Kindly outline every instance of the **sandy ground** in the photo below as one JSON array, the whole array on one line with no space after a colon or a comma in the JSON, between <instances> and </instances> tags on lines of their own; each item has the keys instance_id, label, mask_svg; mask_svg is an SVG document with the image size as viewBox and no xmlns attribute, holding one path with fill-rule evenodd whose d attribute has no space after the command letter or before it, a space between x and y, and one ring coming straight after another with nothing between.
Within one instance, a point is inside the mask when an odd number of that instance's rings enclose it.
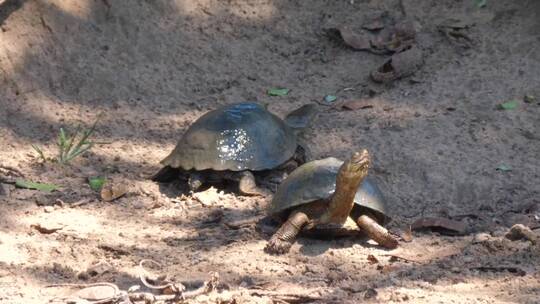
<instances>
[{"instance_id":1,"label":"sandy ground","mask_svg":"<svg viewBox=\"0 0 540 304\"><path fill-rule=\"evenodd\" d=\"M154 1L4 0L0 5L0 165L17 168L25 179L62 185L61 190L48 194L0 183L0 303L43 303L73 290L68 288L44 288L47 284L111 282L124 289L139 283L137 265L143 259L153 259L163 264L161 271L180 281L205 280L218 271L222 289L190 301L213 303L279 303L275 296L248 292L255 288L280 294L310 294L321 303L393 302L416 303L538 303L540 294L540 250L526 241L509 241L503 234L516 222L538 228L540 212L540 1L489 1L480 9L474 1L354 1L222 1L200 0ZM326 106L305 135L311 159L333 156L343 158L359 148L368 148L375 158L372 174L388 198L394 220L388 227L401 234L417 219L428 216L449 218L466 223L466 235L447 236L433 232L414 232L412 242L401 242L399 249L388 251L359 238L328 240L300 239L286 256L270 256L262 251L270 234L254 225L231 230L226 223L263 216L270 197L241 197L229 188L211 189L193 198L179 182L161 186L148 180L189 124L202 114L222 104L250 100L268 104L271 111L281 116L303 104L320 100L327 94L337 95L339 102L365 98L374 107L352 111ZM384 12L397 18L404 13L414 21L418 33L417 44L425 53L425 65L411 77L383 85L370 81L369 74L389 57L353 50L328 38L323 29L340 23L358 29L368 20ZM100 112L104 113L93 139L102 143L67 166L41 162L30 144L40 145L51 158L57 153L56 138L59 128L92 123ZM130 188L127 195L112 202L103 202L88 186L87 177L101 175ZM449 20L460 21L470 42L465 47L444 36L437 26ZM292 89L287 96L269 97L265 91L273 86ZM62 229L50 234L40 233L32 225L59 225ZM83 275L90 266L107 262L106 271ZM498 104L517 99L516 109L501 111ZM0 170L0 177L11 179L22 177L5 168ZM525 94L538 98L524 103ZM512 171L495 170L503 164Z\"/></svg>"}]
</instances>

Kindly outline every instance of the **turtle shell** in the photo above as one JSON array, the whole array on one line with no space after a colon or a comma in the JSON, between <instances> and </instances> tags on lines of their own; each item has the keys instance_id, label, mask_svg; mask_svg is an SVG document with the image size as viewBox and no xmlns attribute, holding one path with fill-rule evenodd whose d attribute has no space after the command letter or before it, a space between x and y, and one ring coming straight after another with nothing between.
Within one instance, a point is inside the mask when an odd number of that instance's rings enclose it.
<instances>
[{"instance_id":1,"label":"turtle shell","mask_svg":"<svg viewBox=\"0 0 540 304\"><path fill-rule=\"evenodd\" d=\"M278 188L269 207L270 214L278 214L294 207L316 201L330 198L335 191L337 174L343 161L332 157L306 163L299 167L288 176ZM360 212L362 208L366 208L373 212L379 223L386 223L390 221L385 208L385 198L373 179L368 176L360 185L355 196L355 204L352 213Z\"/></svg>"},{"instance_id":2,"label":"turtle shell","mask_svg":"<svg viewBox=\"0 0 540 304\"><path fill-rule=\"evenodd\" d=\"M297 141L293 130L285 124L283 120L268 111L261 105L249 102L227 105L206 113L193 123L183 135L172 152L161 163L166 166L188 170L204 170L208 169L217 170L229 170L234 171L251 170L255 171L275 168L293 157L297 146Z\"/></svg>"}]
</instances>

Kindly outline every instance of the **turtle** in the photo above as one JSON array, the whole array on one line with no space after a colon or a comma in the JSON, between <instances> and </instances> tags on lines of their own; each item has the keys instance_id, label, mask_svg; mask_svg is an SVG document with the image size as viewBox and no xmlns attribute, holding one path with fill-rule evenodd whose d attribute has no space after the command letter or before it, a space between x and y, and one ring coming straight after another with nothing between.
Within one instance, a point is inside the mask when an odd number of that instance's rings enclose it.
<instances>
[{"instance_id":1,"label":"turtle","mask_svg":"<svg viewBox=\"0 0 540 304\"><path fill-rule=\"evenodd\" d=\"M186 177L190 191L195 192L205 183L218 182L225 180L237 181L239 192L245 195L261 195L267 193L257 187L253 173L275 169L283 169L288 172L305 162L305 150L299 143L299 136L304 128L311 122L317 112L315 104L306 104L288 114L284 120L267 110L266 106L253 102L242 102L222 106L208 112L196 120L184 133L171 153L161 161L163 168L151 177L152 181L163 182L169 182L179 177Z\"/></svg>"},{"instance_id":2,"label":"turtle","mask_svg":"<svg viewBox=\"0 0 540 304\"><path fill-rule=\"evenodd\" d=\"M397 247L398 241L382 226L391 220L386 210L385 198L375 182L368 174L370 163L370 156L368 151L364 149L356 152L345 162L332 157L311 161L300 166L289 175L279 186L268 208L269 215L283 224L272 236L265 247L265 251L272 254L282 254L289 251L297 236L301 232L314 236L335 237L363 233L383 247L392 249Z\"/></svg>"}]
</instances>

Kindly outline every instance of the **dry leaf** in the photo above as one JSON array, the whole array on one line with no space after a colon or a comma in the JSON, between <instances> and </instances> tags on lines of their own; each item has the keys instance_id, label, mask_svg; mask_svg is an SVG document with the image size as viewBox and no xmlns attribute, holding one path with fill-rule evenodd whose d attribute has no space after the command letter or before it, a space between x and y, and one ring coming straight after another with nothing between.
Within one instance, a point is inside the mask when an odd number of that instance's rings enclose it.
<instances>
[{"instance_id":1,"label":"dry leaf","mask_svg":"<svg viewBox=\"0 0 540 304\"><path fill-rule=\"evenodd\" d=\"M101 198L105 201L109 202L119 198L127 193L127 186L123 184L117 184L107 183L102 187L101 192Z\"/></svg>"},{"instance_id":2,"label":"dry leaf","mask_svg":"<svg viewBox=\"0 0 540 304\"><path fill-rule=\"evenodd\" d=\"M411 230L423 230L427 229L438 232L442 234L451 235L462 235L466 233L467 227L463 222L452 220L445 218L427 217L416 220L411 226Z\"/></svg>"},{"instance_id":3,"label":"dry leaf","mask_svg":"<svg viewBox=\"0 0 540 304\"><path fill-rule=\"evenodd\" d=\"M333 36L341 39L344 43L356 50L368 50L371 48L371 44L369 36L355 32L346 26L342 26L335 28L327 28L328 32Z\"/></svg>"},{"instance_id":4,"label":"dry leaf","mask_svg":"<svg viewBox=\"0 0 540 304\"><path fill-rule=\"evenodd\" d=\"M378 99L374 98L362 98L364 99L359 99L351 100L347 101L342 104L342 108L346 109L347 110L354 110L372 108L374 107L374 104L378 102Z\"/></svg>"}]
</instances>

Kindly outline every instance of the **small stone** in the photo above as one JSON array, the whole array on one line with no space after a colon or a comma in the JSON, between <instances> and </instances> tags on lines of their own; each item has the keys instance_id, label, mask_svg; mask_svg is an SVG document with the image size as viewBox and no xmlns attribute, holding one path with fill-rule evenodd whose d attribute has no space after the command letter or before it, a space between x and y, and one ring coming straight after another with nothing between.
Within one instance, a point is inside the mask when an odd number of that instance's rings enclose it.
<instances>
[{"instance_id":1,"label":"small stone","mask_svg":"<svg viewBox=\"0 0 540 304\"><path fill-rule=\"evenodd\" d=\"M49 213L53 212L54 211L54 207L52 206L48 206L44 207L44 212Z\"/></svg>"},{"instance_id":2,"label":"small stone","mask_svg":"<svg viewBox=\"0 0 540 304\"><path fill-rule=\"evenodd\" d=\"M370 288L368 289L367 289L364 295L364 299L371 299L376 297L378 293L375 289L371 288Z\"/></svg>"},{"instance_id":3,"label":"small stone","mask_svg":"<svg viewBox=\"0 0 540 304\"><path fill-rule=\"evenodd\" d=\"M524 95L523 101L527 103L533 103L536 99L534 95L530 94L525 94L527 95Z\"/></svg>"},{"instance_id":4,"label":"small stone","mask_svg":"<svg viewBox=\"0 0 540 304\"><path fill-rule=\"evenodd\" d=\"M475 244L486 242L490 240L491 238L491 236L487 233L476 233L473 238L472 243Z\"/></svg>"},{"instance_id":5,"label":"small stone","mask_svg":"<svg viewBox=\"0 0 540 304\"><path fill-rule=\"evenodd\" d=\"M521 224L517 224L513 226L512 226L508 232L505 236L507 239L512 240L521 240L525 239L531 241L533 244L538 242L538 236L529 228L528 227Z\"/></svg>"}]
</instances>

